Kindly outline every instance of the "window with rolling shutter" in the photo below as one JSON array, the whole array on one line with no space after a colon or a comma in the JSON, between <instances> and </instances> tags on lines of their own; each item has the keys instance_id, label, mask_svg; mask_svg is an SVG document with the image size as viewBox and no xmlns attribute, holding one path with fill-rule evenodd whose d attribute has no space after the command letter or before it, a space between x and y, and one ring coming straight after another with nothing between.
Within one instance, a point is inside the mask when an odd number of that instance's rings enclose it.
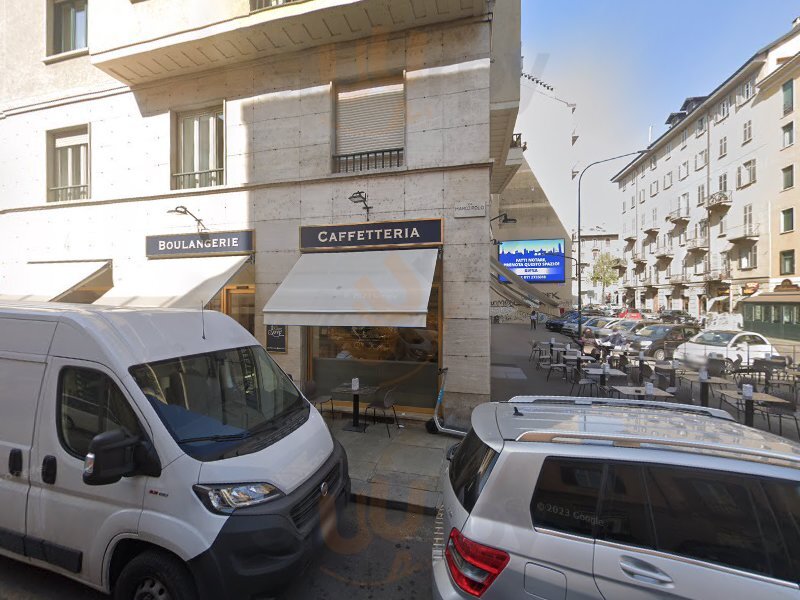
<instances>
[{"instance_id":1,"label":"window with rolling shutter","mask_svg":"<svg viewBox=\"0 0 800 600\"><path fill-rule=\"evenodd\" d=\"M60 201L86 199L89 197L89 174L88 170L89 152L89 141L88 126L82 126L77 128L55 132L50 132L48 201Z\"/></svg>"},{"instance_id":2,"label":"window with rolling shutter","mask_svg":"<svg viewBox=\"0 0 800 600\"><path fill-rule=\"evenodd\" d=\"M392 81L373 82L368 86L340 86L337 92L336 135L336 152L334 156L334 170L338 172L357 171L399 166L403 164L405 137L405 91L403 81L391 80Z\"/></svg>"}]
</instances>

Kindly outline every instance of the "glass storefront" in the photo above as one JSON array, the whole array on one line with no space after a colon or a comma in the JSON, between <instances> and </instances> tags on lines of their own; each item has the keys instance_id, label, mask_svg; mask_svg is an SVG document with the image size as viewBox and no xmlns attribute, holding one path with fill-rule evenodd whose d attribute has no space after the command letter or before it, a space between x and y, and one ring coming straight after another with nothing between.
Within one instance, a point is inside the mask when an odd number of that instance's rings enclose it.
<instances>
[{"instance_id":1,"label":"glass storefront","mask_svg":"<svg viewBox=\"0 0 800 600\"><path fill-rule=\"evenodd\" d=\"M441 260L437 264L429 301L425 328L369 327L342 327L322 326L309 328L310 378L315 380L319 394L329 394L339 386L350 388L352 378L358 377L361 387L378 387L377 396L381 399L390 389L396 405L429 412L433 408L438 391L438 371L440 363L441 307ZM335 399L347 400L347 394L334 394ZM361 402L368 403L374 398L363 398Z\"/></svg>"},{"instance_id":2,"label":"glass storefront","mask_svg":"<svg viewBox=\"0 0 800 600\"><path fill-rule=\"evenodd\" d=\"M253 335L255 334L255 271L253 262L247 262L239 271L212 299L205 308L225 313L238 322Z\"/></svg>"}]
</instances>

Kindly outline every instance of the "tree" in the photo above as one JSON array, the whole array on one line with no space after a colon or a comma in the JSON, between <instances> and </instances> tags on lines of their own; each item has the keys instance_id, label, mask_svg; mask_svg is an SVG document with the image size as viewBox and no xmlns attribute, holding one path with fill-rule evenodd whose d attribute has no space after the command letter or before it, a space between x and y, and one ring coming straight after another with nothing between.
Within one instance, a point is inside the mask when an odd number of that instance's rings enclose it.
<instances>
[{"instance_id":1,"label":"tree","mask_svg":"<svg viewBox=\"0 0 800 600\"><path fill-rule=\"evenodd\" d=\"M615 267L619 262L610 253L601 253L595 261L591 274L591 278L593 285L602 284L602 290L601 299L605 299L605 291L607 287L617 282L619 278L619 273Z\"/></svg>"}]
</instances>

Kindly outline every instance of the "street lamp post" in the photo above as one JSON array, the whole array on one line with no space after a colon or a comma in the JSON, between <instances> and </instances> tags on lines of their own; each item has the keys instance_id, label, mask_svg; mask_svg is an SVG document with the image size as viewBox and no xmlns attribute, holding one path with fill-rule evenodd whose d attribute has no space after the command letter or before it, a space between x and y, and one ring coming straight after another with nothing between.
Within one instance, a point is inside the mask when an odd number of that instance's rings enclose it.
<instances>
[{"instance_id":1,"label":"street lamp post","mask_svg":"<svg viewBox=\"0 0 800 600\"><path fill-rule=\"evenodd\" d=\"M581 338L582 300L582 279L580 270L581 260L581 181L584 174L589 168L595 165L619 159L625 157L642 154L647 150L639 150L637 151L615 156L593 162L584 167L578 178L577 207L577 230L578 258L577 257L578 268L578 338Z\"/></svg>"}]
</instances>

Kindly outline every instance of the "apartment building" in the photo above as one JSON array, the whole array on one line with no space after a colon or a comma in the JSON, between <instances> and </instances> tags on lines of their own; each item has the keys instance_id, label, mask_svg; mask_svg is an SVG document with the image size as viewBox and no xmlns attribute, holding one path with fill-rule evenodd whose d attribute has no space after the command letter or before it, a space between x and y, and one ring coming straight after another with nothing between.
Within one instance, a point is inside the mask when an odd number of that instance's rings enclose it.
<instances>
[{"instance_id":1,"label":"apartment building","mask_svg":"<svg viewBox=\"0 0 800 600\"><path fill-rule=\"evenodd\" d=\"M507 161L519 104L520 0L421 0L413 3L364 0L47 0L39 2L0 0L0 145L0 299L90 302L122 306L205 307L224 311L249 329L295 379L314 380L320 394L360 376L362 383L395 387L398 406L429 413L436 398L438 367L450 368L446 401L451 416L464 418L475 404L489 399L489 198L508 182L519 165Z\"/></svg>"},{"instance_id":2,"label":"apartment building","mask_svg":"<svg viewBox=\"0 0 800 600\"><path fill-rule=\"evenodd\" d=\"M621 304L623 300L621 286L622 257L624 246L619 234L607 230L601 226L594 226L581 230L581 265L580 272L582 305L599 304ZM617 261L619 266L614 270L619 277L617 281L605 287L605 297L603 293L603 286L601 282L596 282L592 279L597 259L604 254L608 254ZM578 245L577 236L573 234L572 239L572 255L578 257ZM573 297L578 298L577 278L573 278Z\"/></svg>"},{"instance_id":3,"label":"apartment building","mask_svg":"<svg viewBox=\"0 0 800 600\"><path fill-rule=\"evenodd\" d=\"M627 303L649 310L668 308L688 310L692 314L735 311L740 300L768 288L774 280L773 264L777 264L772 241L779 232L769 214L779 200L787 175L773 166L781 149L786 117L773 106L781 99L769 100L760 84L800 51L800 28L797 20L790 31L755 54L707 96L691 97L665 121L670 128L641 155L612 178L620 193L627 268L623 280Z\"/></svg>"}]
</instances>

